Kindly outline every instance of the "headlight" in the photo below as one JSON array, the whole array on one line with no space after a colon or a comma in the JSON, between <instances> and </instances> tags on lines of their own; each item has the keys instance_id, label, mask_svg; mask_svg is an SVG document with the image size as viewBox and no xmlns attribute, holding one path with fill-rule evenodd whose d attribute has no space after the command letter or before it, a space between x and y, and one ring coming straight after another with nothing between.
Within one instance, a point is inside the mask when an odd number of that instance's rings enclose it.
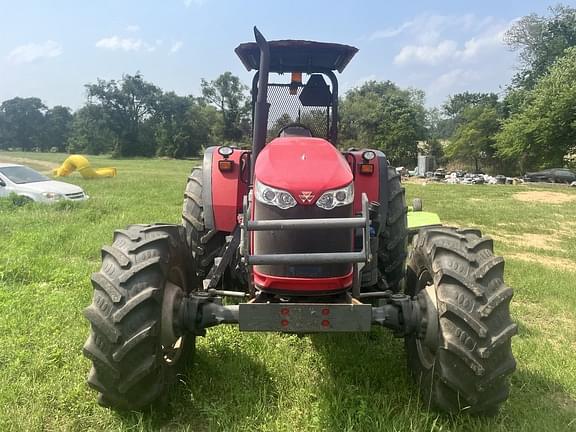
<instances>
[{"instance_id":1,"label":"headlight","mask_svg":"<svg viewBox=\"0 0 576 432\"><path fill-rule=\"evenodd\" d=\"M362 157L365 161L369 161L375 159L376 155L374 151L368 150L369 151L365 151L362 153Z\"/></svg>"},{"instance_id":2,"label":"headlight","mask_svg":"<svg viewBox=\"0 0 576 432\"><path fill-rule=\"evenodd\" d=\"M42 195L44 197L47 199L52 200L59 200L63 198L63 195L53 192L43 192Z\"/></svg>"},{"instance_id":3,"label":"headlight","mask_svg":"<svg viewBox=\"0 0 576 432\"><path fill-rule=\"evenodd\" d=\"M256 180L255 185L255 196L258 201L269 205L273 205L282 209L287 209L293 207L297 204L293 196L288 192L270 187L270 186L265 185Z\"/></svg>"},{"instance_id":4,"label":"headlight","mask_svg":"<svg viewBox=\"0 0 576 432\"><path fill-rule=\"evenodd\" d=\"M326 192L317 200L316 205L321 208L326 210L330 210L336 207L341 206L347 205L352 203L354 199L354 191L353 182L351 184L341 189L331 190Z\"/></svg>"}]
</instances>

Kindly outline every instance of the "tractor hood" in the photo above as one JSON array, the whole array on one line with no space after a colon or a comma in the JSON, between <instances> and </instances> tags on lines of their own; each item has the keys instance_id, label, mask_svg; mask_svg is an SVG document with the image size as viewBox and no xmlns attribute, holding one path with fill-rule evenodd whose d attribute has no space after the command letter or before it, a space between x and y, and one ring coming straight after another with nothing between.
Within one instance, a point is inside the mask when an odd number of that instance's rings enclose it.
<instances>
[{"instance_id":1,"label":"tractor hood","mask_svg":"<svg viewBox=\"0 0 576 432\"><path fill-rule=\"evenodd\" d=\"M303 200L299 197L304 192L309 198L311 193L314 198L318 198L324 191L344 187L353 182L353 176L349 165L340 152L330 143L324 139L305 137L284 137L275 139L265 146L257 158L255 169L255 176L257 180L266 185L288 191L301 203L312 204L315 200Z\"/></svg>"}]
</instances>

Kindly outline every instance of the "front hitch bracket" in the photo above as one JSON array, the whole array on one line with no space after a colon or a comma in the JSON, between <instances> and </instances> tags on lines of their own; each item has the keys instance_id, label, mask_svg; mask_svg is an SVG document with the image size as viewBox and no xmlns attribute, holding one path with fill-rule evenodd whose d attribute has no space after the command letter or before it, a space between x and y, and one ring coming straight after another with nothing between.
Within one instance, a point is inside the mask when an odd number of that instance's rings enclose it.
<instances>
[{"instance_id":1,"label":"front hitch bracket","mask_svg":"<svg viewBox=\"0 0 576 432\"><path fill-rule=\"evenodd\" d=\"M222 305L222 298L200 292L192 294L182 300L179 319L181 326L194 335L204 336L207 328L223 324L240 324L240 330L251 331L272 331L298 333L309 333L334 331L355 332L368 332L373 324L391 329L397 338L416 333L416 337L423 337L426 331L421 302L403 294L393 294L389 297L381 300L378 307L354 301L350 303L243 303L239 305Z\"/></svg>"}]
</instances>

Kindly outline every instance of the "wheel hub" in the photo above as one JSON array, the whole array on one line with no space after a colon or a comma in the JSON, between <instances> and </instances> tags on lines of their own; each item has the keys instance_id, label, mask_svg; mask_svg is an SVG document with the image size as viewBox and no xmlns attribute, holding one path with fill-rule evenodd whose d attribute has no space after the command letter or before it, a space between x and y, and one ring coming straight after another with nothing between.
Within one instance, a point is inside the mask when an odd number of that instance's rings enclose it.
<instances>
[{"instance_id":1,"label":"wheel hub","mask_svg":"<svg viewBox=\"0 0 576 432\"><path fill-rule=\"evenodd\" d=\"M419 336L416 340L416 345L419 357L423 365L428 369L433 367L439 343L439 320L436 291L432 278L428 272L424 271L420 276L418 280L418 293L417 297L422 310L423 315L422 319L425 329L424 333Z\"/></svg>"},{"instance_id":2,"label":"wheel hub","mask_svg":"<svg viewBox=\"0 0 576 432\"><path fill-rule=\"evenodd\" d=\"M167 363L174 363L177 359L179 350L183 342L183 336L181 331L179 331L176 321L177 313L184 297L184 291L178 286L171 282L167 282L164 289L164 296L162 306L161 329L160 334L161 342L165 355L165 359Z\"/></svg>"}]
</instances>

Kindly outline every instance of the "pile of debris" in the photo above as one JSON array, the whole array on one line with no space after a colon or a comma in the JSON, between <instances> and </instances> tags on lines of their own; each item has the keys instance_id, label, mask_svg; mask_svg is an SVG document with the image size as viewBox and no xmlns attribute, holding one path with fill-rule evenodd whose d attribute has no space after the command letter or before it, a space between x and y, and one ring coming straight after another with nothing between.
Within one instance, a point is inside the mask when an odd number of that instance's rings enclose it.
<instances>
[{"instance_id":1,"label":"pile of debris","mask_svg":"<svg viewBox=\"0 0 576 432\"><path fill-rule=\"evenodd\" d=\"M572 187L576 187L576 172L566 168L552 169L531 173L526 173L522 178L516 177L509 177L502 175L497 175L493 176L482 173L470 173L461 170L451 171L450 172L443 168L436 169L435 171L428 171L423 174L418 172L418 169L411 171L403 167L399 167L395 169L402 177L418 177L423 178L427 181L437 182L441 182L449 184L520 184L528 182L551 183L564 184Z\"/></svg>"},{"instance_id":2,"label":"pile of debris","mask_svg":"<svg viewBox=\"0 0 576 432\"><path fill-rule=\"evenodd\" d=\"M443 169L439 169L433 172L427 172L424 177L428 180L442 182L450 184L514 184L523 183L522 179L500 175L493 176L481 173L468 173L464 171L455 171L448 173Z\"/></svg>"}]
</instances>

